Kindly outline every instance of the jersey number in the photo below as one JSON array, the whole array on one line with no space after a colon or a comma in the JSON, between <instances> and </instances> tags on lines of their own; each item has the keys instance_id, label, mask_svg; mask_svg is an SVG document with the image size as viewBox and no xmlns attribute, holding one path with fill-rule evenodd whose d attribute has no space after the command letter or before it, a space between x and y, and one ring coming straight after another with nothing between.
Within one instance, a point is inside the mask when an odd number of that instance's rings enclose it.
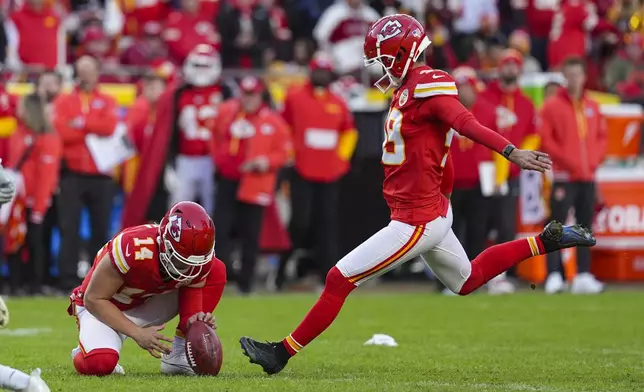
<instances>
[{"instance_id":1,"label":"jersey number","mask_svg":"<svg viewBox=\"0 0 644 392\"><path fill-rule=\"evenodd\" d=\"M135 252L135 260L145 260L153 258L153 252L146 246L154 245L154 240L151 236L146 238L134 238L134 244L137 249Z\"/></svg>"},{"instance_id":2,"label":"jersey number","mask_svg":"<svg viewBox=\"0 0 644 392\"><path fill-rule=\"evenodd\" d=\"M382 164L389 165L395 166L400 165L405 162L405 143L401 132L403 116L402 112L396 108L392 108L389 113L385 123L385 139L383 143L383 147Z\"/></svg>"},{"instance_id":3,"label":"jersey number","mask_svg":"<svg viewBox=\"0 0 644 392\"><path fill-rule=\"evenodd\" d=\"M216 109L210 106L197 107L193 105L186 105L181 112L179 120L179 124L187 140L199 140L208 141L211 137L211 129L202 125L205 122L211 122L217 115Z\"/></svg>"},{"instance_id":4,"label":"jersey number","mask_svg":"<svg viewBox=\"0 0 644 392\"><path fill-rule=\"evenodd\" d=\"M386 165L396 166L404 163L405 159L405 143L401 132L403 115L399 109L392 108L389 113L385 125L385 139L383 143L383 148L382 163ZM455 131L451 129L447 132L444 145L446 149L440 164L441 168L445 167Z\"/></svg>"}]
</instances>

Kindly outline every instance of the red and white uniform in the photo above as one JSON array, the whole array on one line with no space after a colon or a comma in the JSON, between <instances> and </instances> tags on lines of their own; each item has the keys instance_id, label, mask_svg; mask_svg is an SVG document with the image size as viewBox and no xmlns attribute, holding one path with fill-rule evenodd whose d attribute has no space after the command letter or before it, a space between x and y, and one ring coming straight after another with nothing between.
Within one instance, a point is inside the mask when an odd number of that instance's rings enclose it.
<instances>
[{"instance_id":1,"label":"red and white uniform","mask_svg":"<svg viewBox=\"0 0 644 392\"><path fill-rule=\"evenodd\" d=\"M177 109L178 143L178 153L175 164L177 176L183 186L177 186L170 191L170 205L183 200L200 200L207 212L212 212L214 196L214 167L212 163L210 150L212 133L215 123L218 107L222 100L221 88L217 85L201 87L192 86L180 92Z\"/></svg>"},{"instance_id":2,"label":"red and white uniform","mask_svg":"<svg viewBox=\"0 0 644 392\"><path fill-rule=\"evenodd\" d=\"M142 225L126 229L111 240L98 252L93 266L81 285L73 291L68 313L76 317L78 323L80 348L85 353L98 349L110 349L119 352L125 337L101 322L84 307L83 297L92 278L94 270L99 262L107 253L112 264L124 280L123 285L110 301L138 326L143 327L162 324L171 320L179 314L179 299L181 287L202 287L214 264L221 262L214 259L202 268L201 273L193 280L179 282L162 276L157 239L159 232L158 225Z\"/></svg>"},{"instance_id":3,"label":"red and white uniform","mask_svg":"<svg viewBox=\"0 0 644 392\"><path fill-rule=\"evenodd\" d=\"M178 112L179 116L178 121L179 130L178 151L179 155L192 156L210 156L210 142L218 107L222 100L221 88L217 85L212 86L200 87L192 87L182 92L179 98L178 105Z\"/></svg>"},{"instance_id":4,"label":"red and white uniform","mask_svg":"<svg viewBox=\"0 0 644 392\"><path fill-rule=\"evenodd\" d=\"M421 255L440 280L452 291L459 292L471 272L471 264L462 246L452 231L452 214L449 202L441 192L444 170L451 160L449 156L450 147L454 133L452 126L474 140L483 141L475 135L481 126L458 101L458 93L454 79L446 72L422 66L409 71L401 86L394 92L385 126L385 138L382 158L385 174L383 194L391 210L391 223L378 232L339 261L336 266L349 281L357 285L382 274L411 259ZM502 150L504 142L487 135L496 142L495 149Z\"/></svg>"}]
</instances>

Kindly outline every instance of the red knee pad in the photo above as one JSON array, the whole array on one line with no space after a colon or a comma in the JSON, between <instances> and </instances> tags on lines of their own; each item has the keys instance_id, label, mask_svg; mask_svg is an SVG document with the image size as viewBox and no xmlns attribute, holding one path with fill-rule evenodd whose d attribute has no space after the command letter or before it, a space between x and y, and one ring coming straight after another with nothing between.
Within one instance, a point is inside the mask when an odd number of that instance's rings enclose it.
<instances>
[{"instance_id":1,"label":"red knee pad","mask_svg":"<svg viewBox=\"0 0 644 392\"><path fill-rule=\"evenodd\" d=\"M118 362L119 358L118 352L112 349L104 348L100 349L95 349L85 354L82 352L77 353L73 360L76 371L81 375L96 376L104 376L112 374L112 373Z\"/></svg>"},{"instance_id":2,"label":"red knee pad","mask_svg":"<svg viewBox=\"0 0 644 392\"><path fill-rule=\"evenodd\" d=\"M338 268L334 266L334 267L330 269L326 277L325 285L324 289L324 293L337 297L346 298L357 286L349 281L346 277L344 277Z\"/></svg>"}]
</instances>

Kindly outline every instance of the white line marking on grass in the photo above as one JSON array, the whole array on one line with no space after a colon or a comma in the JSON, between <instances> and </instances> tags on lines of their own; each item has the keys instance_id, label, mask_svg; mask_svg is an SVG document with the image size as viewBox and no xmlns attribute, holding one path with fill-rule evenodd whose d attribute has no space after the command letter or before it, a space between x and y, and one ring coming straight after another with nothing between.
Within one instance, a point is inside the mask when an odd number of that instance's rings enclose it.
<instances>
[{"instance_id":1,"label":"white line marking on grass","mask_svg":"<svg viewBox=\"0 0 644 392\"><path fill-rule=\"evenodd\" d=\"M463 383L451 382L429 381L422 381L415 383L418 386L437 387L441 387L458 388L456 387L466 388L470 390L475 390L502 389L508 391L519 391L542 392L569 392L571 391L557 388L542 386L536 386L519 383L501 383L497 384L487 383Z\"/></svg>"},{"instance_id":2,"label":"white line marking on grass","mask_svg":"<svg viewBox=\"0 0 644 392\"><path fill-rule=\"evenodd\" d=\"M9 336L33 336L50 333L53 330L50 328L17 328L15 329L4 329L0 330L0 335Z\"/></svg>"}]
</instances>

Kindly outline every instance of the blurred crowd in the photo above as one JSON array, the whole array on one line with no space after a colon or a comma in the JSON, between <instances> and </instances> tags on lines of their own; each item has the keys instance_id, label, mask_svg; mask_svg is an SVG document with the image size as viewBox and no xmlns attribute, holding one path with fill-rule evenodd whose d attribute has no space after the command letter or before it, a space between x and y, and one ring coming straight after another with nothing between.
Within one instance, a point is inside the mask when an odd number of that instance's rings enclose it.
<instances>
[{"instance_id":1,"label":"blurred crowd","mask_svg":"<svg viewBox=\"0 0 644 392\"><path fill-rule=\"evenodd\" d=\"M336 72L346 74L358 71L363 63L359 55L366 26L381 15L393 13L410 13L426 23L428 34L432 40L431 63L437 68L452 69L460 65L467 65L493 76L502 48L513 47L524 55L526 73L559 69L566 57L573 55L589 59L589 88L620 93L629 98L639 98L642 79L640 72L644 6L639 0L337 0L93 0L8 0L3 2L0 61L16 76L27 67L45 69L60 68L85 54L98 58L104 71L102 79L106 81L132 81L133 75L142 76L146 67L173 66L180 66L196 44L210 44L220 53L224 68L239 69L277 67L305 67L316 49L326 50L332 55Z\"/></svg>"},{"instance_id":2,"label":"blurred crowd","mask_svg":"<svg viewBox=\"0 0 644 392\"><path fill-rule=\"evenodd\" d=\"M602 160L606 142L597 108L583 95L584 88L615 93L630 102L644 102L644 1L632 0L83 0L15 0L2 2L1 56L3 80L35 82L34 93L19 98L0 90L0 127L4 136L0 149L3 164L23 176L24 192L4 219L4 253L8 255L9 275L4 289L14 294L67 292L79 283L78 259L95 254L109 239L113 199L119 191L126 195L122 224L126 226L159 220L171 202L189 199L201 202L214 218L217 229L216 253L230 268L229 275L243 293L253 292L253 274L260 252L279 254L274 287L283 288L290 259L307 259L309 267L297 270L298 277L315 271L319 283L338 258L338 197L341 178L349 171L359 135L347 102L334 92L375 77L364 71L361 53L365 29L382 14L409 13L425 22L432 44L425 57L432 67L454 70L464 102L484 124L504 134L518 146L545 149L555 160L551 215L563 221L574 205L578 220L589 225L600 198L595 191L593 174ZM472 167L457 174L453 198L456 228L472 258L489 242L487 226L476 223L489 219L493 198L502 217L516 215L520 172L499 165L491 195L481 193L478 163L493 158L470 152L471 142L460 138L451 146L460 167ZM567 84L555 79L546 86L545 121L537 122L538 110L519 90L518 80L522 75L562 70ZM262 77L221 78L222 71L236 70L236 75L259 74L273 70L286 74L307 73L303 83L289 89L281 105L274 104ZM121 119L114 98L96 89L100 83L137 83L139 98ZM579 292L600 292L603 286L589 274L590 255L581 254ZM105 171L95 150L111 146L123 150L118 170ZM52 229L61 229L58 277L50 277ZM559 259L548 260L550 292L563 290ZM494 223L499 242L513 239L517 232L512 218ZM90 214L91 238L85 245L78 235L83 207ZM588 140L581 157L565 156L560 147ZM283 219L276 204L277 190L289 200L290 219ZM497 286L499 293L514 290L503 277ZM76 88L62 93L63 82L71 77ZM111 137L111 145L90 141Z\"/></svg>"}]
</instances>

